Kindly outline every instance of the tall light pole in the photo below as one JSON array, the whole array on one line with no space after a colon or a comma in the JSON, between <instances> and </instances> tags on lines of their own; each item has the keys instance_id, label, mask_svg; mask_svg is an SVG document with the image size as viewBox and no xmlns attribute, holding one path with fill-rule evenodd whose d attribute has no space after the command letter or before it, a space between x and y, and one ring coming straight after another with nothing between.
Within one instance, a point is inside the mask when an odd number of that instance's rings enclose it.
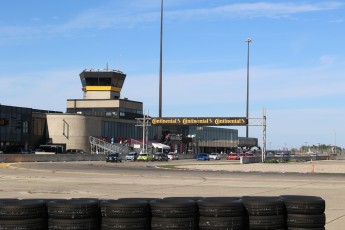
<instances>
[{"instance_id":1,"label":"tall light pole","mask_svg":"<svg viewBox=\"0 0 345 230\"><path fill-rule=\"evenodd\" d=\"M249 50L250 45L249 47L250 42L252 42L253 41L249 38L248 38L244 41L247 42L247 89L246 106L246 118L248 123L249 115L249 59L250 61L249 57L250 51L249 53L250 48ZM247 124L246 129L246 138L248 138L249 134L249 124Z\"/></svg>"},{"instance_id":2,"label":"tall light pole","mask_svg":"<svg viewBox=\"0 0 345 230\"><path fill-rule=\"evenodd\" d=\"M161 15L160 32L160 61L159 78L159 118L163 117L162 116L162 44L163 26L163 0L161 0Z\"/></svg>"}]
</instances>

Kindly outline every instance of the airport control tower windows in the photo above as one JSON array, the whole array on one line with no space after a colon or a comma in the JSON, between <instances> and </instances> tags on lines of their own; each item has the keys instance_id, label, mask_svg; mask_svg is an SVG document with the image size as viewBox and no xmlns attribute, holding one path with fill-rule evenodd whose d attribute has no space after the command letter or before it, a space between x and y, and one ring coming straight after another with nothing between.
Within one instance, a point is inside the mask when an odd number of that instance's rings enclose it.
<instances>
[{"instance_id":1,"label":"airport control tower windows","mask_svg":"<svg viewBox=\"0 0 345 230\"><path fill-rule=\"evenodd\" d=\"M122 87L124 83L124 80L120 79L113 79L113 85L112 86L118 87Z\"/></svg>"},{"instance_id":2,"label":"airport control tower windows","mask_svg":"<svg viewBox=\"0 0 345 230\"><path fill-rule=\"evenodd\" d=\"M85 78L86 85L93 86L109 86L113 85L111 83L111 78L87 78L86 80Z\"/></svg>"}]
</instances>

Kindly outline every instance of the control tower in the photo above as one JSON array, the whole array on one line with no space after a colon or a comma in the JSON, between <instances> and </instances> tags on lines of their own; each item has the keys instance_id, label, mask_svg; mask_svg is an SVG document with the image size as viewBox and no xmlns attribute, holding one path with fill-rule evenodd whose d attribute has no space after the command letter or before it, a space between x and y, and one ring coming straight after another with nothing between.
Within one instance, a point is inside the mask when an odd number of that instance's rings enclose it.
<instances>
[{"instance_id":1,"label":"control tower","mask_svg":"<svg viewBox=\"0 0 345 230\"><path fill-rule=\"evenodd\" d=\"M95 70L91 69L89 70L85 70L80 73L80 78L82 85L84 94L83 97L85 99L120 99L120 93L122 89L126 76L125 74L120 71L116 70Z\"/></svg>"},{"instance_id":2,"label":"control tower","mask_svg":"<svg viewBox=\"0 0 345 230\"><path fill-rule=\"evenodd\" d=\"M135 122L135 118L142 117L143 106L143 102L133 101L125 97L120 99L120 94L126 78L126 74L117 70L99 70L91 69L87 70L85 69L79 74L82 86L83 95L83 99L67 99L67 105L66 112L75 114L86 115L99 116L131 120L131 122Z\"/></svg>"}]
</instances>

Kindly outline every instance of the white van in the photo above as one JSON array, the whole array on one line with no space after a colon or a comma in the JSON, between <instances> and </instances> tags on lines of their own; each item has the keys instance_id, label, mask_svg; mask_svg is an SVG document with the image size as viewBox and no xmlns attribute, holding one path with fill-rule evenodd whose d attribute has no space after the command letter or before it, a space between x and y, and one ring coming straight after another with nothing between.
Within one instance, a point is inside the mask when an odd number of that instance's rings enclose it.
<instances>
[{"instance_id":1,"label":"white van","mask_svg":"<svg viewBox=\"0 0 345 230\"><path fill-rule=\"evenodd\" d=\"M158 152L167 154L170 152L171 152L171 150L170 146L162 144L163 143L152 143L153 148L154 146L154 152L156 153L160 153Z\"/></svg>"}]
</instances>

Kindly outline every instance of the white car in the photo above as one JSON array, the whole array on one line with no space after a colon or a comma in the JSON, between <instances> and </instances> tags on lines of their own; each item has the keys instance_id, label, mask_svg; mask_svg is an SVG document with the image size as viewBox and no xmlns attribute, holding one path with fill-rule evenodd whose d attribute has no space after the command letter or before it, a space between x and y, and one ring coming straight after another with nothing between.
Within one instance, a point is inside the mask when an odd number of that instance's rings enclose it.
<instances>
[{"instance_id":1,"label":"white car","mask_svg":"<svg viewBox=\"0 0 345 230\"><path fill-rule=\"evenodd\" d=\"M179 158L178 154L173 152L171 152L167 154L168 158L171 160L178 160Z\"/></svg>"},{"instance_id":2,"label":"white car","mask_svg":"<svg viewBox=\"0 0 345 230\"><path fill-rule=\"evenodd\" d=\"M218 153L210 153L209 156L210 159L213 160L220 160L221 158L220 154Z\"/></svg>"}]
</instances>

